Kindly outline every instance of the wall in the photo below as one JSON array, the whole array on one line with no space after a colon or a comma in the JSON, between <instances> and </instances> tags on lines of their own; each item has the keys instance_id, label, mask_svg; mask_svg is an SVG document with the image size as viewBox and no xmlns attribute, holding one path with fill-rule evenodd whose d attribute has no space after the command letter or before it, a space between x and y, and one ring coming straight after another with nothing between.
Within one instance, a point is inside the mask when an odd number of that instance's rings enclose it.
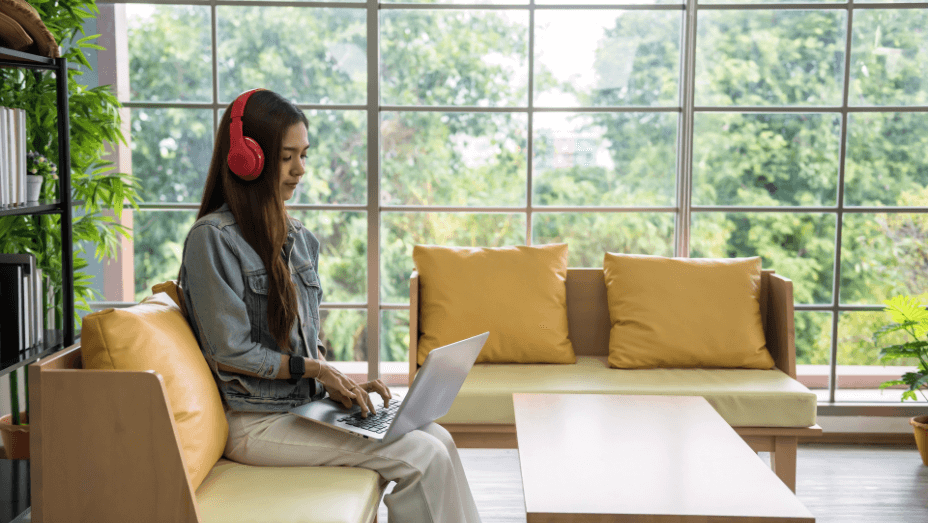
<instances>
[{"instance_id":1,"label":"wall","mask_svg":"<svg viewBox=\"0 0 928 523\"><path fill-rule=\"evenodd\" d=\"M90 244L83 241L86 253L79 256L85 260L88 265L83 271L92 276L92 286L102 297L103 293L103 273L104 262L97 261L93 255L95 248ZM83 52L92 68L91 72L84 69L84 74L76 78L78 82L90 88L97 87L99 83L97 69L97 51L93 49L88 49ZM94 17L85 21L83 28L86 36L97 34L97 22ZM79 208L75 208L75 218L84 214ZM78 311L82 318L89 311Z\"/></svg>"}]
</instances>

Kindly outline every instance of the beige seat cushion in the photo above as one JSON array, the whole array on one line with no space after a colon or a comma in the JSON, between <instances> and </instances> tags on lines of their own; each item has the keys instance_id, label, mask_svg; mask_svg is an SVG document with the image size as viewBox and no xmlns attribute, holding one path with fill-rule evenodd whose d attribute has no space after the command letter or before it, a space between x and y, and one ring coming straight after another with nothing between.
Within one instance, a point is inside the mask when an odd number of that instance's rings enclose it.
<instances>
[{"instance_id":1,"label":"beige seat cushion","mask_svg":"<svg viewBox=\"0 0 928 523\"><path fill-rule=\"evenodd\" d=\"M512 393L592 393L703 396L732 427L808 427L816 423L817 396L806 387L779 370L733 369L615 369L609 367L606 357L579 356L575 365L511 364L478 364L473 367L448 414L439 419L438 423L467 423L514 424Z\"/></svg>"},{"instance_id":2,"label":"beige seat cushion","mask_svg":"<svg viewBox=\"0 0 928 523\"><path fill-rule=\"evenodd\" d=\"M268 523L366 523L372 520L378 509L380 500L380 476L371 470L345 467L263 467L244 465L221 458L216 464L195 492L202 523L228 523L233 522Z\"/></svg>"}]
</instances>

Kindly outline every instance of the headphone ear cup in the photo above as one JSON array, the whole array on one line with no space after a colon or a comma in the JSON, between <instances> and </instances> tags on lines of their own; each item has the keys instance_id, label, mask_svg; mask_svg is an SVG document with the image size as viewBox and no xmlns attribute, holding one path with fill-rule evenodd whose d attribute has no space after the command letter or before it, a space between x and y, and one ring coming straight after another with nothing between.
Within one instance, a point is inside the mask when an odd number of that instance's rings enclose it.
<instances>
[{"instance_id":1,"label":"headphone ear cup","mask_svg":"<svg viewBox=\"0 0 928 523\"><path fill-rule=\"evenodd\" d=\"M264 155L262 150L256 141L249 137L244 137L240 146L231 148L228 155L227 160L230 170L235 174L244 180L248 181L253 180L261 174L264 164Z\"/></svg>"}]
</instances>

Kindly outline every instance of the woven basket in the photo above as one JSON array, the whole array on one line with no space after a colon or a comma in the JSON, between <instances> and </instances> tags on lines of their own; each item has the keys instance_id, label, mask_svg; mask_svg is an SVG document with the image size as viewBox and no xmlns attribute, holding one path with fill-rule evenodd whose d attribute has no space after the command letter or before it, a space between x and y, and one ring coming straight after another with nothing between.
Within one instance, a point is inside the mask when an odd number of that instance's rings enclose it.
<instances>
[{"instance_id":1,"label":"woven basket","mask_svg":"<svg viewBox=\"0 0 928 523\"><path fill-rule=\"evenodd\" d=\"M8 414L0 418L0 432L5 450L7 459L29 459L30 455L29 436L29 425L11 425L12 414ZM20 412L21 419L25 419L25 412Z\"/></svg>"}]
</instances>

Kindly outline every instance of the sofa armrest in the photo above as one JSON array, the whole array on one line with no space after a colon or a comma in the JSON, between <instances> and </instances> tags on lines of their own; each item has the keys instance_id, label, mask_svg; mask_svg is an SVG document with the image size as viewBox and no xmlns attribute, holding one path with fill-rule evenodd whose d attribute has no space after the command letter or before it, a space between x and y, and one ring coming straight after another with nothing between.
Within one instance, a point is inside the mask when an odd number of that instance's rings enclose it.
<instances>
[{"instance_id":1,"label":"sofa armrest","mask_svg":"<svg viewBox=\"0 0 928 523\"><path fill-rule=\"evenodd\" d=\"M764 326L767 347L773 358L777 367L792 378L796 379L796 360L794 314L793 284L790 279L774 273L765 271L764 276L766 280L763 284L766 288L766 306Z\"/></svg>"},{"instance_id":2,"label":"sofa armrest","mask_svg":"<svg viewBox=\"0 0 928 523\"><path fill-rule=\"evenodd\" d=\"M153 371L85 370L81 369L43 368L38 364L30 368L32 425L32 521L36 523L74 522L165 522L197 523L199 519L194 493L191 488L162 377Z\"/></svg>"}]
</instances>

